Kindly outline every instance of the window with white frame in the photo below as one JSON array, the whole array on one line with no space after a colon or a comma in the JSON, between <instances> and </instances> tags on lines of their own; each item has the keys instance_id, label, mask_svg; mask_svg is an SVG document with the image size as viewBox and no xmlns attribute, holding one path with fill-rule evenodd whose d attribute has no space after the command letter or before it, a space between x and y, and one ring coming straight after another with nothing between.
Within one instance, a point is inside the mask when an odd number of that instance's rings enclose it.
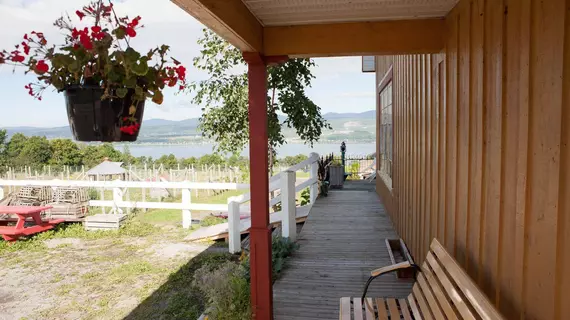
<instances>
[{"instance_id":1,"label":"window with white frame","mask_svg":"<svg viewBox=\"0 0 570 320\"><path fill-rule=\"evenodd\" d=\"M393 148L393 114L392 99L393 95L392 80L380 91L380 139L379 137L380 163L381 173L392 179Z\"/></svg>"}]
</instances>

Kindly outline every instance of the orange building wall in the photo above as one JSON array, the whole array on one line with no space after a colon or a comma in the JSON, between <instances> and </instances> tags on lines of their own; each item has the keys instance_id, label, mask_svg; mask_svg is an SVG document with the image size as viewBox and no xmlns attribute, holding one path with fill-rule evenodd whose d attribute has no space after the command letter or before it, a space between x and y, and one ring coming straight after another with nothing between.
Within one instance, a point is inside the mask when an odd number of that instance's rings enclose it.
<instances>
[{"instance_id":1,"label":"orange building wall","mask_svg":"<svg viewBox=\"0 0 570 320\"><path fill-rule=\"evenodd\" d=\"M448 27L446 48L443 54L383 57L377 57L377 84L393 65L394 107L394 150L393 189L386 187L381 179L377 179L377 189L392 217L394 223L418 262L422 262L432 238L437 237L456 258L507 318L550 319L567 319L570 315L570 295L564 290L570 288L570 120L570 22L569 7L564 0L462 0L446 19Z\"/></svg>"}]
</instances>

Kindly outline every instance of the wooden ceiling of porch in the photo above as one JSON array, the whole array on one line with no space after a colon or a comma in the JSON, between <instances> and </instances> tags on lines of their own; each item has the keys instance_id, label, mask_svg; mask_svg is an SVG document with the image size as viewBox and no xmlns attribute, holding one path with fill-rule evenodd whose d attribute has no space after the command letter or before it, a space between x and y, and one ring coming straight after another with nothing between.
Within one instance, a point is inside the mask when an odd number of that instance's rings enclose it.
<instances>
[{"instance_id":1,"label":"wooden ceiling of porch","mask_svg":"<svg viewBox=\"0 0 570 320\"><path fill-rule=\"evenodd\" d=\"M242 0L263 26L275 26L298 25L326 23L372 21L414 19L444 17L456 4L459 0Z\"/></svg>"},{"instance_id":2,"label":"wooden ceiling of porch","mask_svg":"<svg viewBox=\"0 0 570 320\"><path fill-rule=\"evenodd\" d=\"M444 18L451 9L457 4L458 0L171 0L194 17L244 52L258 52L267 56L311 57L324 56L372 55L439 53L443 48L446 29Z\"/></svg>"}]
</instances>

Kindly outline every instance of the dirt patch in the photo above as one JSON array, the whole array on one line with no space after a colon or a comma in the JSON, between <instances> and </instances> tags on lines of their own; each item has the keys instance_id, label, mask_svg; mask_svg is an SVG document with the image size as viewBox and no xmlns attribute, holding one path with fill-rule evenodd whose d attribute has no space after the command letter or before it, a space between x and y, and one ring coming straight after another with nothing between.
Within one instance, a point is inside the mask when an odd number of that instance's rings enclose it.
<instances>
[{"instance_id":1,"label":"dirt patch","mask_svg":"<svg viewBox=\"0 0 570 320\"><path fill-rule=\"evenodd\" d=\"M50 249L72 246L75 248L79 248L83 246L83 242L79 239L73 238L58 238L54 239L51 239L44 241L45 246Z\"/></svg>"},{"instance_id":2,"label":"dirt patch","mask_svg":"<svg viewBox=\"0 0 570 320\"><path fill-rule=\"evenodd\" d=\"M184 242L177 237L162 236L160 242L154 237L130 237L110 239L87 240L74 238L52 239L44 241L44 245L37 249L12 252L0 255L0 268L2 275L0 279L0 320L27 319L123 319L158 290L164 291L165 284L194 257L208 249L209 245ZM223 248L214 248L215 252L228 251ZM168 295L177 295L174 291ZM179 290L174 287L169 290Z\"/></svg>"}]
</instances>

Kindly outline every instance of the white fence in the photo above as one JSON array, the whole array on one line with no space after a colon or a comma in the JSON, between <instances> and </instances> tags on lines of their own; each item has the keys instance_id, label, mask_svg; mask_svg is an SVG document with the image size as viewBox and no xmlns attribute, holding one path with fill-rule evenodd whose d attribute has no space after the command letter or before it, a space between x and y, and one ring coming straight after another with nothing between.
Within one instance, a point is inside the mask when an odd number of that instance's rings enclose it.
<instances>
[{"instance_id":1,"label":"white fence","mask_svg":"<svg viewBox=\"0 0 570 320\"><path fill-rule=\"evenodd\" d=\"M230 252L237 252L241 251L240 226L240 206L251 200L251 193L247 193L237 197L229 197L227 205L221 204L204 204L192 202L191 190L228 190L249 189L250 184L224 183L174 182L155 182L123 181L119 180L111 181L57 180L0 180L0 199L4 198L2 186L50 186L55 188L60 187L83 187L107 189L113 189L113 200L89 200L89 206L100 207L112 207L114 212L120 212L122 208L159 209L182 209L183 228L190 228L192 219L191 210L206 211L228 212L228 227ZM280 190L279 194L268 202L271 207L281 202L281 208L279 221L282 221L282 228L283 236L296 240L296 193L308 187L310 188L310 203L314 202L318 194L318 165L319 155L313 152L308 159L273 176L269 180L269 193ZM178 203L135 201L123 200L126 188L157 189L179 189L182 193L182 200ZM296 171L309 171L309 178L297 185Z\"/></svg>"},{"instance_id":2,"label":"white fence","mask_svg":"<svg viewBox=\"0 0 570 320\"><path fill-rule=\"evenodd\" d=\"M192 199L191 190L226 190L249 189L249 184L223 183L170 182L138 182L115 180L116 181L51 180L0 180L0 186L39 186L62 187L84 187L108 189L113 189L113 200L93 200L89 201L89 206L100 207L112 207L114 212L120 211L120 208L163 209L178 209L182 210L183 222L183 227L188 229L191 225L191 210L197 210L204 211L208 210L224 212L228 210L228 205L192 203ZM180 189L182 192L182 201L178 203L135 201L125 201L123 198L125 188L160 189ZM1 187L0 190L0 199L3 199L3 192Z\"/></svg>"}]
</instances>

